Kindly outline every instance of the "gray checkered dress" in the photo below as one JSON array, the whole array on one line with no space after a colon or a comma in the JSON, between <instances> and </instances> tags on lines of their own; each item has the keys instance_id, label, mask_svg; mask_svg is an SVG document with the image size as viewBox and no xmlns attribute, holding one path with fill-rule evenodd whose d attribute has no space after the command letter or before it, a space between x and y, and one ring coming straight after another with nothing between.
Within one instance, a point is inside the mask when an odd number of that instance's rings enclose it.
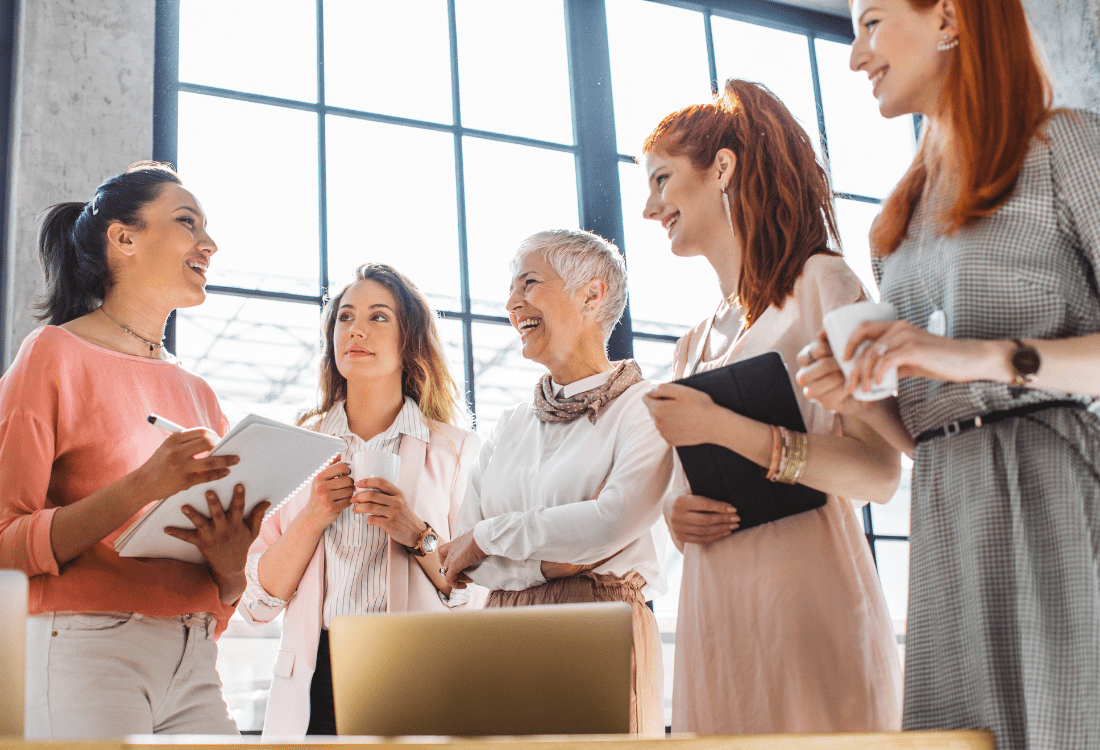
<instances>
[{"instance_id":1,"label":"gray checkered dress","mask_svg":"<svg viewBox=\"0 0 1100 750\"><path fill-rule=\"evenodd\" d=\"M903 725L908 729L981 727L994 730L998 748L1100 748L1100 419L1095 411L1051 408L918 445L913 480L910 580ZM972 339L1067 338L1100 331L1100 114L1076 112L1058 114L1032 147L1011 196L998 211L950 237L939 236L920 205L912 219L910 236L893 255L874 263L883 298L896 306L901 317L924 328L937 308L947 314L947 336ZM912 436L957 420L1036 402L1066 399L1066 394L1020 389L989 382L954 384L911 377L900 382L898 407Z\"/></svg>"}]
</instances>

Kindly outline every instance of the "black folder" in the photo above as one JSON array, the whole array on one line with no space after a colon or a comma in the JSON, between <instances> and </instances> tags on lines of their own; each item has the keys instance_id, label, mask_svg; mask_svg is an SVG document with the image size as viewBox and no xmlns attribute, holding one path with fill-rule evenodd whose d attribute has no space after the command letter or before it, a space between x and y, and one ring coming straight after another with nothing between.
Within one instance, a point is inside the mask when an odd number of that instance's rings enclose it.
<instances>
[{"instance_id":1,"label":"black folder","mask_svg":"<svg viewBox=\"0 0 1100 750\"><path fill-rule=\"evenodd\" d=\"M764 468L725 447L709 444L676 447L693 494L729 503L736 508L741 519L739 531L823 506L827 500L824 493L799 484L791 485L769 481ZM707 392L717 404L755 420L801 432L806 430L785 364L778 352L774 351L674 381Z\"/></svg>"}]
</instances>

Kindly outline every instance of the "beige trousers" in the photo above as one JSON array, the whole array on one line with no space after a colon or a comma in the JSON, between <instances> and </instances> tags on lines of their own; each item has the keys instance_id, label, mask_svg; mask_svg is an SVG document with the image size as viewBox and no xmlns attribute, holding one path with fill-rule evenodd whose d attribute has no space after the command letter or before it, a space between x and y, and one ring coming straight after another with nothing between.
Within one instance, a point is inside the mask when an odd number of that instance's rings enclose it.
<instances>
[{"instance_id":1,"label":"beige trousers","mask_svg":"<svg viewBox=\"0 0 1100 750\"><path fill-rule=\"evenodd\" d=\"M58 612L30 616L27 625L26 739L73 739L118 738L133 734L215 734L238 735L236 724L230 716L222 694L222 684L216 668L217 646L213 639L214 625L208 614L159 617L128 613Z\"/></svg>"}]
</instances>

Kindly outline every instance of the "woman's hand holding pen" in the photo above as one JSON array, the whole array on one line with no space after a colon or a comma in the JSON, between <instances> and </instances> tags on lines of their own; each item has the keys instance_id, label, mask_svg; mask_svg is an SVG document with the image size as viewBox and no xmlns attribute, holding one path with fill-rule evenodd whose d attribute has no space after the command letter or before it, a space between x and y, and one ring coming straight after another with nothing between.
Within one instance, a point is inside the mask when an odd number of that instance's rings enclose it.
<instances>
[{"instance_id":1,"label":"woman's hand holding pen","mask_svg":"<svg viewBox=\"0 0 1100 750\"><path fill-rule=\"evenodd\" d=\"M200 428L171 433L161 444L150 458L135 471L135 485L141 494L139 508L150 502L165 498L196 485L220 479L229 475L231 467L239 462L238 456L208 456L209 451L214 448L217 438L216 433Z\"/></svg>"}]
</instances>

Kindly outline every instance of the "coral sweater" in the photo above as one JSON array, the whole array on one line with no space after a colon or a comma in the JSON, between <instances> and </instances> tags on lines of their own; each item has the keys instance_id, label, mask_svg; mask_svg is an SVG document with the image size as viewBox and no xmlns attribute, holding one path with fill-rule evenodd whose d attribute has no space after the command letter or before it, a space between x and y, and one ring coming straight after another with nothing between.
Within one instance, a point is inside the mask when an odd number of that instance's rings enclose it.
<instances>
[{"instance_id":1,"label":"coral sweater","mask_svg":"<svg viewBox=\"0 0 1100 750\"><path fill-rule=\"evenodd\" d=\"M49 537L55 509L75 503L137 469L151 456L166 436L145 420L151 412L188 427L206 427L223 436L229 425L210 386L176 362L135 357L98 347L56 326L44 326L28 334L12 365L0 380L0 567L21 569L30 577L29 612L72 611L120 611L162 616L208 611L216 616L220 634L235 609L220 602L218 590L206 566L159 558L120 558L112 544L138 515L59 569Z\"/></svg>"}]
</instances>

